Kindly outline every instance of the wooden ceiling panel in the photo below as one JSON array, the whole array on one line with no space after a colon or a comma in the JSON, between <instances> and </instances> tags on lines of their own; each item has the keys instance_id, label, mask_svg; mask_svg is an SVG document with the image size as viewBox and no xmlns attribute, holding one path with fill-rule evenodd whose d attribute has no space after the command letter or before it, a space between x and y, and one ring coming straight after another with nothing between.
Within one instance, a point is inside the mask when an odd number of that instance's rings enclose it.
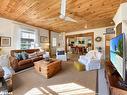
<instances>
[{"instance_id":1,"label":"wooden ceiling panel","mask_svg":"<svg viewBox=\"0 0 127 95\"><path fill-rule=\"evenodd\" d=\"M71 17L76 20L77 20L77 23L64 21L59 18L60 12L60 0L0 0L0 16L5 18L17 21L31 25L38 27L43 28L50 30L52 30L58 32L67 32L80 30L85 29L87 25L87 29L97 28L101 27L105 27L113 25L112 20L112 19L116 12L119 6L122 2L126 2L127 0L85 0L67 0L67 6L66 15Z\"/></svg>"}]
</instances>

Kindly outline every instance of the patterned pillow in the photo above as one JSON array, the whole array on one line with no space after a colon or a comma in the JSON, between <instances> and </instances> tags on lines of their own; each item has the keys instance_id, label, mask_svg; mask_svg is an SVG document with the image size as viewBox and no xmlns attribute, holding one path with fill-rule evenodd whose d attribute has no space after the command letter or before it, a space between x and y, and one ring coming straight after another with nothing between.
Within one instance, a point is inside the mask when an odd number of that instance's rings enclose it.
<instances>
[{"instance_id":1,"label":"patterned pillow","mask_svg":"<svg viewBox=\"0 0 127 95\"><path fill-rule=\"evenodd\" d=\"M23 59L21 53L16 53L14 54L17 60L22 60Z\"/></svg>"},{"instance_id":2,"label":"patterned pillow","mask_svg":"<svg viewBox=\"0 0 127 95\"><path fill-rule=\"evenodd\" d=\"M28 54L26 52L22 52L21 54L23 59L24 60L28 59Z\"/></svg>"}]
</instances>

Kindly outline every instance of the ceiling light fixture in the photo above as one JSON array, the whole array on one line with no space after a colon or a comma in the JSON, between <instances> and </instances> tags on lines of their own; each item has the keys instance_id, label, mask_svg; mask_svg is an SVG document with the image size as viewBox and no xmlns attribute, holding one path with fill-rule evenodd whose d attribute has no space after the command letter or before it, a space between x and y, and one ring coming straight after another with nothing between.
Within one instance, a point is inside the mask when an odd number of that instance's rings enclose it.
<instances>
[{"instance_id":1,"label":"ceiling light fixture","mask_svg":"<svg viewBox=\"0 0 127 95\"><path fill-rule=\"evenodd\" d=\"M86 23L84 27L86 30L88 28L87 23Z\"/></svg>"},{"instance_id":2,"label":"ceiling light fixture","mask_svg":"<svg viewBox=\"0 0 127 95\"><path fill-rule=\"evenodd\" d=\"M109 23L113 24L115 22L112 21Z\"/></svg>"}]
</instances>

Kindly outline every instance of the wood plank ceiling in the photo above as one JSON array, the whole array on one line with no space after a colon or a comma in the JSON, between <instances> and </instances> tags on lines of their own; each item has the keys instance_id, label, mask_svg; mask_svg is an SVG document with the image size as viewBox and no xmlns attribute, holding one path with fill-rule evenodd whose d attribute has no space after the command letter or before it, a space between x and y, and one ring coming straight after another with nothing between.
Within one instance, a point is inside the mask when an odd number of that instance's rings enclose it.
<instances>
[{"instance_id":1,"label":"wood plank ceiling","mask_svg":"<svg viewBox=\"0 0 127 95\"><path fill-rule=\"evenodd\" d=\"M0 0L0 17L1 17L17 21L31 25L39 27L58 32L66 32L75 31L87 28L87 29L96 28L102 27L109 26L113 25L112 19L116 12L119 6L122 2L126 2L127 0L67 0L67 10L66 14L74 19L75 19L79 22L77 23L71 22L67 22L63 20L59 19L60 11L60 1L62 0Z\"/></svg>"}]
</instances>

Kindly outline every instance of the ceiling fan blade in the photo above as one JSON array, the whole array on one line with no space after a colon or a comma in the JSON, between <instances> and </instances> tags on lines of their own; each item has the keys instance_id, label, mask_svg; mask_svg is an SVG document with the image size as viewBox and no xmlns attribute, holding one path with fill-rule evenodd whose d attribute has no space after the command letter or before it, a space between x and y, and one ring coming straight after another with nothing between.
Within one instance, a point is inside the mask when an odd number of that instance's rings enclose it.
<instances>
[{"instance_id":1,"label":"ceiling fan blade","mask_svg":"<svg viewBox=\"0 0 127 95\"><path fill-rule=\"evenodd\" d=\"M76 22L76 23L78 22L70 17L66 16L66 2L68 1L64 0L61 0L61 9L59 18L64 20L67 21Z\"/></svg>"},{"instance_id":2,"label":"ceiling fan blade","mask_svg":"<svg viewBox=\"0 0 127 95\"><path fill-rule=\"evenodd\" d=\"M58 16L62 19L64 19L64 18L66 15L66 0L61 0L61 7L60 16Z\"/></svg>"},{"instance_id":3,"label":"ceiling fan blade","mask_svg":"<svg viewBox=\"0 0 127 95\"><path fill-rule=\"evenodd\" d=\"M77 23L78 22L70 17L66 16L65 19L65 21L69 21Z\"/></svg>"}]
</instances>

